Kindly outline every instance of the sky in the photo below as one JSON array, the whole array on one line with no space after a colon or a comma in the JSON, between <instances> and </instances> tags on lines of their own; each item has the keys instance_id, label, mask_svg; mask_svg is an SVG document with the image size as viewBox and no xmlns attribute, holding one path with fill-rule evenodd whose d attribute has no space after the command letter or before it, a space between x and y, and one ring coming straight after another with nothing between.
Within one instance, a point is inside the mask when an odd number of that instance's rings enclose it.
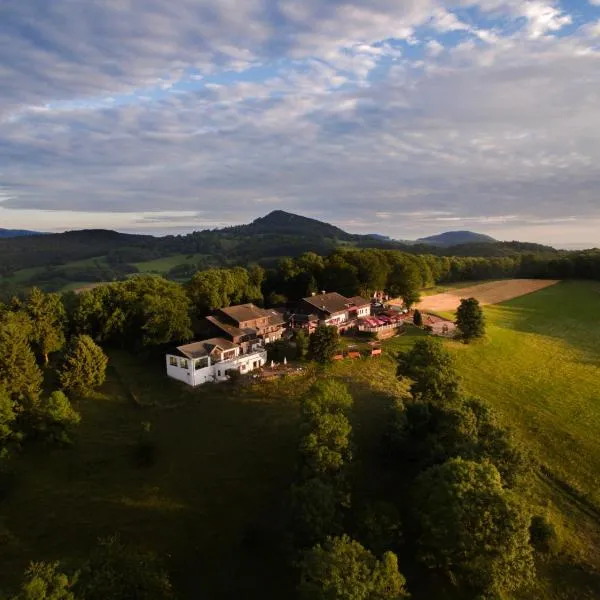
<instances>
[{"instance_id":1,"label":"sky","mask_svg":"<svg viewBox=\"0 0 600 600\"><path fill-rule=\"evenodd\" d=\"M176 233L248 222L277 208L327 221L354 233L383 233L402 240L450 230L470 229L505 239L536 241L562 247L600 246L600 0L67 0L6 0L0 3L0 227L59 231L78 228L104 228L157 234Z\"/></svg>"}]
</instances>

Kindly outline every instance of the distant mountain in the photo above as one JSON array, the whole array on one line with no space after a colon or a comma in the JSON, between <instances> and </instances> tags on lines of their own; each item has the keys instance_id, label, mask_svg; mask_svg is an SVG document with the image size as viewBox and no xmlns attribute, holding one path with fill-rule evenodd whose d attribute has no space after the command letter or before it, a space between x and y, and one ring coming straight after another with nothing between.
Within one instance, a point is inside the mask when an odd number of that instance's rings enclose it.
<instances>
[{"instance_id":1,"label":"distant mountain","mask_svg":"<svg viewBox=\"0 0 600 600\"><path fill-rule=\"evenodd\" d=\"M0 228L0 238L10 238L28 236L39 235L43 235L43 233L35 231L24 230L6 229Z\"/></svg>"},{"instance_id":2,"label":"distant mountain","mask_svg":"<svg viewBox=\"0 0 600 600\"><path fill-rule=\"evenodd\" d=\"M442 247L448 247L460 245L470 244L493 243L498 241L489 236L469 231L448 231L440 234L418 239L417 242Z\"/></svg>"},{"instance_id":3,"label":"distant mountain","mask_svg":"<svg viewBox=\"0 0 600 600\"><path fill-rule=\"evenodd\" d=\"M303 236L327 238L345 240L352 239L352 235L333 225L314 219L279 210L276 210L263 217L257 219L247 225L243 225L225 229L229 232L234 231L237 233L249 235L258 234Z\"/></svg>"}]
</instances>

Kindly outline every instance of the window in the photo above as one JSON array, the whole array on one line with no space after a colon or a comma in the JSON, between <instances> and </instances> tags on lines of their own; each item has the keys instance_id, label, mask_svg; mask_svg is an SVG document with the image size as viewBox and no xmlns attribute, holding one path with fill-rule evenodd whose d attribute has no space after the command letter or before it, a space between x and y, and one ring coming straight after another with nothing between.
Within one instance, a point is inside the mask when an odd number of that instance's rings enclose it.
<instances>
[{"instance_id":1,"label":"window","mask_svg":"<svg viewBox=\"0 0 600 600\"><path fill-rule=\"evenodd\" d=\"M184 369L187 369L188 367L188 363L187 359L180 359L180 367Z\"/></svg>"},{"instance_id":2,"label":"window","mask_svg":"<svg viewBox=\"0 0 600 600\"><path fill-rule=\"evenodd\" d=\"M177 362L177 358L173 356L170 356L169 358L169 362L170 366L174 366L176 367L178 363Z\"/></svg>"},{"instance_id":3,"label":"window","mask_svg":"<svg viewBox=\"0 0 600 600\"><path fill-rule=\"evenodd\" d=\"M221 372L219 369L218 371L217 374L218 372L218 377L221 377Z\"/></svg>"}]
</instances>

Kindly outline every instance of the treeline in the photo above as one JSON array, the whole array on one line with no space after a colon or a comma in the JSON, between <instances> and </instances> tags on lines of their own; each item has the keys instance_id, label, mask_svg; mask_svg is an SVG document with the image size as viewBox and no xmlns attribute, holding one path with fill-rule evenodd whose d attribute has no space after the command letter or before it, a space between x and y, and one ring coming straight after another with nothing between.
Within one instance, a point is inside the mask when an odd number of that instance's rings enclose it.
<instances>
[{"instance_id":1,"label":"treeline","mask_svg":"<svg viewBox=\"0 0 600 600\"><path fill-rule=\"evenodd\" d=\"M46 294L35 288L23 302L16 300L7 306L0 305L0 475L4 476L9 472L10 460L25 442L40 440L60 444L70 444L71 430L79 423L80 417L69 400L83 396L104 382L107 359L102 350L88 335L70 335L65 307L57 294Z\"/></svg>"}]
</instances>

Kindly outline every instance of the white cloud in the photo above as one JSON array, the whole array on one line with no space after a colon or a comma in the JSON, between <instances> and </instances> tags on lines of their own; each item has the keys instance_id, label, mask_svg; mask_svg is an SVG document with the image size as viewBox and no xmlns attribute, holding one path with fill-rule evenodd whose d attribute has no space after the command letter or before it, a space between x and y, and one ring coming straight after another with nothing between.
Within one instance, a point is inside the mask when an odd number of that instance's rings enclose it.
<instances>
[{"instance_id":1,"label":"white cloud","mask_svg":"<svg viewBox=\"0 0 600 600\"><path fill-rule=\"evenodd\" d=\"M0 121L0 178L3 225L49 227L96 225L134 229L198 227L248 220L275 206L391 235L399 225L417 235L452 222L486 229L511 227L550 232L562 224L572 233L600 218L599 193L600 131L593 125L600 122L600 55L591 37L594 25L565 37L547 35L562 29L571 19L551 2L511 0L412 0L332 1L312 0L196 2L191 0L132 0L128 2L91 2L84 12L74 0L46 5L46 19L31 20L41 0L10 4L11 18L0 24L0 56L3 67L5 119ZM487 15L482 22L463 22L451 9L477 6ZM44 45L23 37L21 28L9 29L9 24L35 23ZM435 31L455 34L437 38Z\"/></svg>"}]
</instances>

